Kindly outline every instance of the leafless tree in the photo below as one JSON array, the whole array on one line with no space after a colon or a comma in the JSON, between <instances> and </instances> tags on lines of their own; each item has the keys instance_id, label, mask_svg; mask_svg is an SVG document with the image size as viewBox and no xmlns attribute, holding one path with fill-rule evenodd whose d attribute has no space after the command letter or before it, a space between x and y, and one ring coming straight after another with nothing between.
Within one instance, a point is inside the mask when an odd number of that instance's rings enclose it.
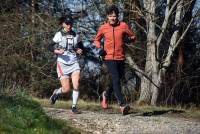
<instances>
[{"instance_id":1,"label":"leafless tree","mask_svg":"<svg viewBox=\"0 0 200 134\"><path fill-rule=\"evenodd\" d=\"M159 94L161 90L160 88L166 73L166 71L170 65L176 48L180 45L184 38L194 19L193 16L190 21L187 22L187 27L182 27L183 20L185 15L193 9L196 0L174 0L176 1L169 0L165 1L161 0L144 0L139 2L141 7L136 8L135 12L138 12L139 15L145 19L146 25L144 26L140 26L142 30L146 33L146 57L145 68L144 70L140 69L131 57L127 55L127 59L130 65L138 71L141 79L141 90L139 100L139 104L148 103L146 104L156 105ZM165 35L170 24L176 27L171 35L170 39L169 37L170 42L164 53L161 52L160 48L165 45L164 41ZM166 2L165 11L165 15L162 21L161 25L159 25L157 20L159 16L157 16L156 11L161 2Z\"/></svg>"}]
</instances>

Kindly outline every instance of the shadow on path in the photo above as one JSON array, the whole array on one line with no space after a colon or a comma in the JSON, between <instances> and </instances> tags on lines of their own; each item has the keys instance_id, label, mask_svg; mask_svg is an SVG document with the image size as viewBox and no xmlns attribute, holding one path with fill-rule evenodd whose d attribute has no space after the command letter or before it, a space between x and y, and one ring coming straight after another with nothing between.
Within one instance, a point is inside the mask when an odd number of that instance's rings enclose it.
<instances>
[{"instance_id":1,"label":"shadow on path","mask_svg":"<svg viewBox=\"0 0 200 134\"><path fill-rule=\"evenodd\" d=\"M133 116L154 116L166 114L171 113L169 114L173 113L180 114L178 113L182 113L186 112L182 110L177 110L171 109L169 110L157 110L149 112L141 112L143 113L139 112L140 113L136 112L132 112L130 113L132 117Z\"/></svg>"}]
</instances>

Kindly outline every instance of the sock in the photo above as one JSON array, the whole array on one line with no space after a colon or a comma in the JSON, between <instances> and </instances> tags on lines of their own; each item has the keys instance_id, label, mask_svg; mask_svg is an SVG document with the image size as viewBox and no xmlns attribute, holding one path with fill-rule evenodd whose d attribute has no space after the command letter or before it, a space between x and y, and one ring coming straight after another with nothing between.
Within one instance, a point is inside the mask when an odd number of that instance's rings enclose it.
<instances>
[{"instance_id":1,"label":"sock","mask_svg":"<svg viewBox=\"0 0 200 134\"><path fill-rule=\"evenodd\" d=\"M62 87L60 87L56 92L57 95L59 95L63 93L62 91Z\"/></svg>"},{"instance_id":2,"label":"sock","mask_svg":"<svg viewBox=\"0 0 200 134\"><path fill-rule=\"evenodd\" d=\"M73 90L72 97L72 102L73 100L72 107L76 107L76 106L78 99L79 95L79 91L75 90Z\"/></svg>"}]
</instances>

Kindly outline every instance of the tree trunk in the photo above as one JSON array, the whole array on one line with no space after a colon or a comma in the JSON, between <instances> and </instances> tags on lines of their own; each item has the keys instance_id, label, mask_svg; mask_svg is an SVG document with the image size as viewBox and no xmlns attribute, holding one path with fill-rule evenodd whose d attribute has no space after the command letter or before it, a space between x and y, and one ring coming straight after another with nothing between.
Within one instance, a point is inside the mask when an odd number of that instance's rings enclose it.
<instances>
[{"instance_id":1,"label":"tree trunk","mask_svg":"<svg viewBox=\"0 0 200 134\"><path fill-rule=\"evenodd\" d=\"M152 95L151 100L151 105L156 105L159 93L159 89L161 85L162 79L161 81L161 76L159 72L158 67L157 69L153 71L152 78L152 82L153 80L154 84L151 83L151 91Z\"/></svg>"},{"instance_id":2,"label":"tree trunk","mask_svg":"<svg viewBox=\"0 0 200 134\"><path fill-rule=\"evenodd\" d=\"M158 97L158 88L157 84L159 83L160 79L158 78L159 74L158 66L159 64L157 60L156 59L156 44L155 25L155 21L154 23L155 15L154 17L155 11L155 1L153 0L148 0L144 2L144 6L147 11L146 17L146 21L148 29L147 38L147 52L145 68L145 74L152 80L150 81L144 77L142 77L141 84L141 90L140 97L138 102L142 105L144 103L155 105Z\"/></svg>"}]
</instances>

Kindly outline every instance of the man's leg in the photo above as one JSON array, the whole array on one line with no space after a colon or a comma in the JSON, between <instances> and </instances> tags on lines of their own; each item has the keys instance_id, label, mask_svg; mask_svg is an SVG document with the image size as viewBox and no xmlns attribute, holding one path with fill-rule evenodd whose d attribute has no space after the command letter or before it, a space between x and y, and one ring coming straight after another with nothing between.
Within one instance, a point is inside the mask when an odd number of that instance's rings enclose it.
<instances>
[{"instance_id":1,"label":"man's leg","mask_svg":"<svg viewBox=\"0 0 200 134\"><path fill-rule=\"evenodd\" d=\"M117 61L117 69L118 67L120 81L122 82L122 80L124 77L125 65L124 61ZM124 115L128 114L129 110L130 110L130 106L127 104L125 98L124 101L120 106L121 113ZM121 92L121 87L120 90Z\"/></svg>"},{"instance_id":2,"label":"man's leg","mask_svg":"<svg viewBox=\"0 0 200 134\"><path fill-rule=\"evenodd\" d=\"M120 106L123 105L124 105L125 101L124 103L124 99L123 96L121 92L120 77L120 71L119 73L117 62L119 61L107 61L105 62L108 68L111 75L113 87L114 92Z\"/></svg>"},{"instance_id":3,"label":"man's leg","mask_svg":"<svg viewBox=\"0 0 200 134\"><path fill-rule=\"evenodd\" d=\"M109 71L110 72L113 84L113 89L115 93L115 95L117 99L120 106L120 110L123 115L125 115L129 113L127 112L131 109L130 108L126 103L122 94L121 91L120 79L121 79L123 75L124 63L123 61L108 61L107 64Z\"/></svg>"}]
</instances>

